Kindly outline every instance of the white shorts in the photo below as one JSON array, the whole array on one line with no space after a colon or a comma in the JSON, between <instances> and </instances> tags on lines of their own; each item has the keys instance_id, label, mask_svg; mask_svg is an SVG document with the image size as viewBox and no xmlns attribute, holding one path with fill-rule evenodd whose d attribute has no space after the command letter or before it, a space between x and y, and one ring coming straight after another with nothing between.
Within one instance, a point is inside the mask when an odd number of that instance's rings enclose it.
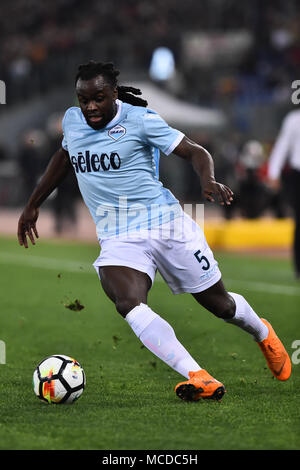
<instances>
[{"instance_id":1,"label":"white shorts","mask_svg":"<svg viewBox=\"0 0 300 470\"><path fill-rule=\"evenodd\" d=\"M145 273L149 276L153 284L156 272L159 272L174 294L187 293L196 293L206 290L220 280L221 274L217 263L201 229L184 211L181 217L176 218L173 222L161 225L148 231L144 230L130 234L122 235L101 240L101 254L93 264L99 277L99 266L126 266Z\"/></svg>"}]
</instances>

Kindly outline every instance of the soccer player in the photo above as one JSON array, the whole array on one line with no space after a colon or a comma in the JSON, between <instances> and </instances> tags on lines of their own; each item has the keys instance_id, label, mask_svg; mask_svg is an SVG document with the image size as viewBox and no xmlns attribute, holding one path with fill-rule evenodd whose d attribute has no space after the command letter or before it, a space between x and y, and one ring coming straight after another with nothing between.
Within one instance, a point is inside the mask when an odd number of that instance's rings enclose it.
<instances>
[{"instance_id":1,"label":"soccer player","mask_svg":"<svg viewBox=\"0 0 300 470\"><path fill-rule=\"evenodd\" d=\"M200 228L182 209L174 195L162 185L158 176L159 150L168 155L173 152L191 164L199 176L204 196L209 201L217 201L222 205L231 203L234 194L229 188L215 181L213 159L205 149L171 127L154 111L147 108L147 102L137 96L141 91L131 87L122 87L117 84L118 73L113 64L90 62L79 67L75 82L79 106L67 109L62 123L64 135L62 145L53 156L44 174L32 194L19 220L18 237L20 245L28 248L27 236L33 245L38 234L36 224L40 205L59 184L71 169L75 172L83 198L95 222L97 234L101 247L100 257L93 263L106 294L143 344L154 354L186 379L175 387L177 395L184 400L196 401L202 398L221 399L225 391L224 385L203 369L178 340L172 326L147 305L147 296L158 270L174 294L191 293L197 302L219 318L237 326L252 336L262 351L273 374L278 380L287 380L291 373L291 364L288 354L269 322L260 318L242 296L225 290L219 268Z\"/></svg>"}]
</instances>

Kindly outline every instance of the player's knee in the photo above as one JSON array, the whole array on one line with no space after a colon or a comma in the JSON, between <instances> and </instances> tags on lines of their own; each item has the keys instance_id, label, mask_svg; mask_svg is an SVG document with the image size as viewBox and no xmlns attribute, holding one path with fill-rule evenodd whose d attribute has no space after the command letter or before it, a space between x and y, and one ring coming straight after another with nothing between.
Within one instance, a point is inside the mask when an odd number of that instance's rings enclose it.
<instances>
[{"instance_id":1,"label":"player's knee","mask_svg":"<svg viewBox=\"0 0 300 470\"><path fill-rule=\"evenodd\" d=\"M130 298L130 297L127 298L117 299L115 303L116 308L117 312L121 314L124 318L130 311L141 303L141 302L142 301L135 297Z\"/></svg>"}]
</instances>

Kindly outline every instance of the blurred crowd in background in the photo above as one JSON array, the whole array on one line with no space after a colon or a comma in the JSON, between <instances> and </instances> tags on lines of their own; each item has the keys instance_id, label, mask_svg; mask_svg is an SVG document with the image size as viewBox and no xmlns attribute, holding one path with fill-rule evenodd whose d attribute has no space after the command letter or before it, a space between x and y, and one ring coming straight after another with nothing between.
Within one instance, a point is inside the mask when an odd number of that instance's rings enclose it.
<instances>
[{"instance_id":1,"label":"blurred crowd in background","mask_svg":"<svg viewBox=\"0 0 300 470\"><path fill-rule=\"evenodd\" d=\"M224 212L224 217L231 218L236 214L253 219L269 211L276 217L285 217L289 210L288 197L288 167L284 173L282 193L273 192L266 184L266 171L268 159L283 117L293 106L291 102L291 83L300 77L300 9L298 0L246 0L186 0L182 2L170 0L90 0L86 2L71 0L40 1L36 0L1 1L0 34L0 79L5 81L7 105L0 106L0 121L3 114L31 105L33 99L43 98L53 90L63 86L72 87L77 65L90 59L114 62L127 80L139 79L156 80L148 73L156 48L167 47L174 60L174 69L166 80L157 80L158 84L174 96L191 103L224 110L229 121L227 128L217 134L200 131L190 136L211 151L215 159L217 178L230 185L236 194L235 204ZM0 206L23 205L60 140L61 133L60 122L62 109L57 109L58 114L53 114L39 127L25 129L18 137L17 150L8 149L0 139ZM61 230L60 216L66 213L72 223L77 219L71 203L79 196L73 176L52 197L53 208L58 215L57 232ZM179 197L185 201L199 201L201 193L196 175L188 167L185 171L186 184ZM11 188L11 174L19 174L18 187ZM169 168L163 169L160 175L168 181Z\"/></svg>"},{"instance_id":2,"label":"blurred crowd in background","mask_svg":"<svg viewBox=\"0 0 300 470\"><path fill-rule=\"evenodd\" d=\"M219 99L225 96L242 100L285 100L288 85L294 78L300 65L299 9L297 0L254 0L241 2L234 0L186 0L182 2L171 0L113 0L107 1L91 0L87 3L77 0L60 0L42 2L35 0L1 1L0 36L0 69L9 91L8 99L10 103L30 98L33 94L42 93L59 83L68 82L73 71L67 66L89 57L101 57L114 60L122 70L133 68L142 72L147 70L154 49L159 46L168 46L173 53L184 84L178 91L183 96L197 102L219 103Z\"/></svg>"}]
</instances>

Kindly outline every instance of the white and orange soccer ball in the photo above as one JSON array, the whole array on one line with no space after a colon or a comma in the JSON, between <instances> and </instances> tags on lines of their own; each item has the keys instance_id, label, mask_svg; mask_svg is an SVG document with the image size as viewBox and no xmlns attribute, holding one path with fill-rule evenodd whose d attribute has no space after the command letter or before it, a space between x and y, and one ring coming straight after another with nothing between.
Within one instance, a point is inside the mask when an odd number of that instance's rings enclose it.
<instances>
[{"instance_id":1,"label":"white and orange soccer ball","mask_svg":"<svg viewBox=\"0 0 300 470\"><path fill-rule=\"evenodd\" d=\"M33 374L33 385L34 391L38 398L47 403L64 404L70 404L77 400L83 393L86 383L86 379L84 371L80 364L74 359L68 356L57 354L46 358L38 364Z\"/></svg>"}]
</instances>

